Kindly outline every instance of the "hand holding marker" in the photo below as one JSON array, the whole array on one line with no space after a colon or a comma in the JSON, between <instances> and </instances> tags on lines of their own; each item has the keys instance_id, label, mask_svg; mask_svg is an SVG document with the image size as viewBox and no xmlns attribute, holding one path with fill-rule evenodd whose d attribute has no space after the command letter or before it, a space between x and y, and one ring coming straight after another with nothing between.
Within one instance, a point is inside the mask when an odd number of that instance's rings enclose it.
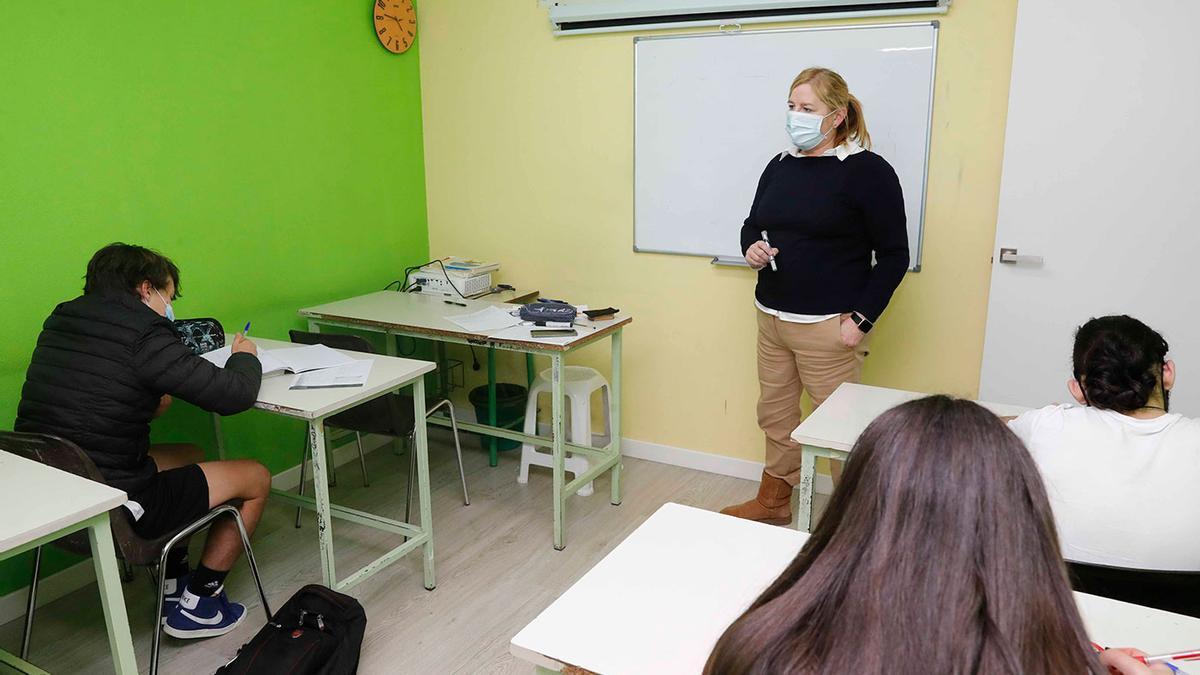
<instances>
[{"instance_id":1,"label":"hand holding marker","mask_svg":"<svg viewBox=\"0 0 1200 675\"><path fill-rule=\"evenodd\" d=\"M761 231L761 235L763 242L767 244L768 248L772 248L770 242L768 238L768 234L766 230ZM777 267L774 255L769 255L769 263L772 271L777 271Z\"/></svg>"}]
</instances>

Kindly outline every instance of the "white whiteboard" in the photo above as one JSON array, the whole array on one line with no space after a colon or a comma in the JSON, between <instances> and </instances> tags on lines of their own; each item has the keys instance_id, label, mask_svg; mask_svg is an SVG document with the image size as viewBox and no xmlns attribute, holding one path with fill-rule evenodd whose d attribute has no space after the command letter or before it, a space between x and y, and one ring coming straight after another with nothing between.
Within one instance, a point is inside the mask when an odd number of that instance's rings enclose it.
<instances>
[{"instance_id":1,"label":"white whiteboard","mask_svg":"<svg viewBox=\"0 0 1200 675\"><path fill-rule=\"evenodd\" d=\"M805 67L822 66L840 72L863 107L874 150L892 165L900 179L905 201L912 267L919 270L938 23L926 23L752 31L635 38L635 251L741 258L739 230L749 211L759 176L769 160L792 145L784 126L789 83Z\"/></svg>"}]
</instances>

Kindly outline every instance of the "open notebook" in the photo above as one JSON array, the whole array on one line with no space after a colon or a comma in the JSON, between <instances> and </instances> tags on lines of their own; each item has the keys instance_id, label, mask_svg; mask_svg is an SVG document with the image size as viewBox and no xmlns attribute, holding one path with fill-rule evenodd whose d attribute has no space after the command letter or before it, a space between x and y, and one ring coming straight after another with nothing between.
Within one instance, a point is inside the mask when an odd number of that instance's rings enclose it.
<instances>
[{"instance_id":1,"label":"open notebook","mask_svg":"<svg viewBox=\"0 0 1200 675\"><path fill-rule=\"evenodd\" d=\"M285 372L300 374L306 372L354 364L356 360L326 346L318 344L306 346L268 350L259 350L258 357L262 367L263 376ZM223 369L231 354L231 346L226 346L200 356Z\"/></svg>"}]
</instances>

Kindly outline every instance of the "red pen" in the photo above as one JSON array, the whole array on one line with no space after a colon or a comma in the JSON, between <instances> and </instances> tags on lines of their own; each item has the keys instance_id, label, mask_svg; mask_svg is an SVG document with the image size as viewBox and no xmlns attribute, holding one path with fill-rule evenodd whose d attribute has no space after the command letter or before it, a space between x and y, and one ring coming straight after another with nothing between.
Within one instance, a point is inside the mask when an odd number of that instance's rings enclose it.
<instances>
[{"instance_id":1,"label":"red pen","mask_svg":"<svg viewBox=\"0 0 1200 675\"><path fill-rule=\"evenodd\" d=\"M1175 661L1189 661L1200 660L1200 649L1195 649L1182 652L1167 654L1148 656L1132 656L1137 660L1147 665L1153 663ZM1102 652L1106 649L1096 642L1091 642L1091 646L1098 652Z\"/></svg>"},{"instance_id":2,"label":"red pen","mask_svg":"<svg viewBox=\"0 0 1200 675\"><path fill-rule=\"evenodd\" d=\"M1145 663L1151 663L1165 661L1191 661L1200 660L1200 649L1196 649L1177 653L1149 656L1145 657Z\"/></svg>"}]
</instances>

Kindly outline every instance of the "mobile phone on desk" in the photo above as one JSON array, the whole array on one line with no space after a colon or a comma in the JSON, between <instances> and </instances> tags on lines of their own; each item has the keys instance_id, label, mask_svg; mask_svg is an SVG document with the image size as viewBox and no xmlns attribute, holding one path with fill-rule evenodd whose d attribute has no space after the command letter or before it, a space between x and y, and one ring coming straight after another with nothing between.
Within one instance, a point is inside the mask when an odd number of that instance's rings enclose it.
<instances>
[{"instance_id":1,"label":"mobile phone on desk","mask_svg":"<svg viewBox=\"0 0 1200 675\"><path fill-rule=\"evenodd\" d=\"M552 328L550 329L532 329L530 332L531 337L538 338L569 337L577 335L577 330L568 328Z\"/></svg>"}]
</instances>

